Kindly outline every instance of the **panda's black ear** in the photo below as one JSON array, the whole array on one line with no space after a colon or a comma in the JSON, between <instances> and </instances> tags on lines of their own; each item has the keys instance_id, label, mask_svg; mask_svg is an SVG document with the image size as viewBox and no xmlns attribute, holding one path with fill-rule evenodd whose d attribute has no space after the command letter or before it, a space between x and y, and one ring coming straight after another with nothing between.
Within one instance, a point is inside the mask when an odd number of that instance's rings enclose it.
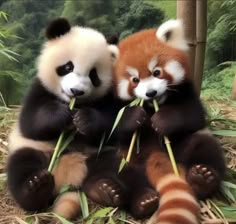
<instances>
[{"instance_id":1,"label":"panda's black ear","mask_svg":"<svg viewBox=\"0 0 236 224\"><path fill-rule=\"evenodd\" d=\"M119 39L117 35L113 35L107 38L107 43L110 44L117 45L119 41Z\"/></svg>"},{"instance_id":2,"label":"panda's black ear","mask_svg":"<svg viewBox=\"0 0 236 224\"><path fill-rule=\"evenodd\" d=\"M63 18L58 18L50 23L46 30L46 37L50 40L51 40L67 33L70 31L71 27L67 19Z\"/></svg>"}]
</instances>

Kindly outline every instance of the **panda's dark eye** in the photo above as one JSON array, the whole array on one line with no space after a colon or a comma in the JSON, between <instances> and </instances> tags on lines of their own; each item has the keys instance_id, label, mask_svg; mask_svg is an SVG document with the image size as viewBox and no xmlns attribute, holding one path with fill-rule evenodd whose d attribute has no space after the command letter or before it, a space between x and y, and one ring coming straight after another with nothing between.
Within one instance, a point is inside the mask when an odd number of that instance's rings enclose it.
<instances>
[{"instance_id":1,"label":"panda's dark eye","mask_svg":"<svg viewBox=\"0 0 236 224\"><path fill-rule=\"evenodd\" d=\"M134 77L133 76L132 81L134 84L138 84L140 80L138 79L140 78Z\"/></svg>"},{"instance_id":2,"label":"panda's dark eye","mask_svg":"<svg viewBox=\"0 0 236 224\"><path fill-rule=\"evenodd\" d=\"M101 80L100 80L98 75L97 72L96 68L92 68L90 71L89 76L92 83L95 87L97 87L101 85Z\"/></svg>"},{"instance_id":3,"label":"panda's dark eye","mask_svg":"<svg viewBox=\"0 0 236 224\"><path fill-rule=\"evenodd\" d=\"M155 69L153 72L153 76L156 77L160 76L161 74L161 70L159 69Z\"/></svg>"},{"instance_id":4,"label":"panda's dark eye","mask_svg":"<svg viewBox=\"0 0 236 224\"><path fill-rule=\"evenodd\" d=\"M73 68L71 64L67 64L65 67L65 70L69 72L73 71Z\"/></svg>"},{"instance_id":5,"label":"panda's dark eye","mask_svg":"<svg viewBox=\"0 0 236 224\"><path fill-rule=\"evenodd\" d=\"M65 64L57 67L56 70L56 71L59 76L63 76L73 71L74 67L73 63L70 61Z\"/></svg>"}]
</instances>

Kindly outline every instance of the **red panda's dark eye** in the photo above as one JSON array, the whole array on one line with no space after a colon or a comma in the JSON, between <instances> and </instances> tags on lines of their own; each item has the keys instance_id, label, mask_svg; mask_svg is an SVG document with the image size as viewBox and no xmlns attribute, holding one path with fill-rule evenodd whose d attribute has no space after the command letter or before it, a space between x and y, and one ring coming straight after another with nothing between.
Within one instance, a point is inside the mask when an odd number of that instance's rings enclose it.
<instances>
[{"instance_id":1,"label":"red panda's dark eye","mask_svg":"<svg viewBox=\"0 0 236 224\"><path fill-rule=\"evenodd\" d=\"M138 84L140 80L138 79L140 78L134 77L133 76L132 81L133 83Z\"/></svg>"},{"instance_id":2,"label":"red panda's dark eye","mask_svg":"<svg viewBox=\"0 0 236 224\"><path fill-rule=\"evenodd\" d=\"M160 76L161 75L161 71L158 69L157 69L153 72L153 76L156 77Z\"/></svg>"}]
</instances>

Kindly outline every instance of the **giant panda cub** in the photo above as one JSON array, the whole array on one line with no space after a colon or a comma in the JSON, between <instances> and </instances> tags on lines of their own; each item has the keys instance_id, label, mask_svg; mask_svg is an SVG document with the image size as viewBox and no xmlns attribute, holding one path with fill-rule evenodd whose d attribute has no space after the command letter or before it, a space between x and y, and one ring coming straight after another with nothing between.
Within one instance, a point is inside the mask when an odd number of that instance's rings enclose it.
<instances>
[{"instance_id":1,"label":"giant panda cub","mask_svg":"<svg viewBox=\"0 0 236 224\"><path fill-rule=\"evenodd\" d=\"M48 208L63 185L71 184L76 187L80 186L87 173L86 158L93 149L97 150L102 134L112 123L109 118L108 107L113 101L111 90L113 60L118 51L116 46L108 44L104 36L99 32L93 29L76 26L72 27L66 19L60 18L51 23L46 30L47 40L43 47L37 63L37 75L24 100L18 121L9 138L9 155L7 168L8 184L11 193L18 204L27 211L39 211ZM69 130L77 128L78 133L67 152L60 159L52 174L47 171L50 158L54 150L55 144L62 130ZM72 218L79 210L78 195L74 192L69 192L62 195L54 205L54 211L67 218ZM69 103L72 97L76 97L76 103L79 109L75 111L69 110Z\"/></svg>"},{"instance_id":2,"label":"giant panda cub","mask_svg":"<svg viewBox=\"0 0 236 224\"><path fill-rule=\"evenodd\" d=\"M141 98L145 100L144 107L136 106L126 108L115 133L120 151L115 155L108 156L106 160L113 160L112 164L105 166L97 175L97 184L104 188L109 186L115 190L119 189L120 198L130 198L130 209L136 217L142 217L155 211L159 203L158 218L157 223L199 223L198 217L199 207L195 197L203 199L215 193L219 186L225 172L225 164L222 149L214 137L205 130L206 125L204 109L193 87L189 70L187 52L187 42L184 37L183 27L181 22L177 20L170 20L161 25L158 29L143 30L127 37L118 44L119 55L114 65L114 83L117 96L126 105L135 98ZM118 174L119 161L126 156L132 135L136 129L140 131L140 140L139 153L133 153L130 163ZM169 137L180 172L181 178L174 175L162 136ZM155 112L153 105L153 98L159 102L159 111ZM99 196L99 189L91 195L98 201L103 201ZM153 192L153 188L159 192L159 199ZM145 177L150 180L150 186Z\"/></svg>"}]
</instances>

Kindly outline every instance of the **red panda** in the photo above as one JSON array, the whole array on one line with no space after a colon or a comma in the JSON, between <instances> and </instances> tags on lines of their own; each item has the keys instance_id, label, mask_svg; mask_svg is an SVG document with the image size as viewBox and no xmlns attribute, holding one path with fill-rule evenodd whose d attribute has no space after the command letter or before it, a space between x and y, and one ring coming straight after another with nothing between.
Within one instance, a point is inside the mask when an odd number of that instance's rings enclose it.
<instances>
[{"instance_id":1,"label":"red panda","mask_svg":"<svg viewBox=\"0 0 236 224\"><path fill-rule=\"evenodd\" d=\"M136 129L141 130L141 148L140 153L145 157L144 161L146 169L146 174L153 187L158 191L160 196L159 207L157 218L157 223L168 224L193 224L199 222L199 207L195 196L201 199L212 195L218 188L223 177L225 169L224 159L221 147L211 134L207 134L201 130L206 127L205 112L192 84L188 61L187 48L188 50L187 42L184 37L183 27L181 21L175 20L170 20L161 25L158 29L143 30L127 37L119 43L119 55L114 66L114 83L116 92L119 98L127 103L136 98L144 99L144 113L142 108L138 106L134 106L133 115L126 116L126 109L120 122L126 123L130 129L129 136L125 131L125 136L131 140L134 124L136 122ZM181 178L174 175L163 142L159 141L164 136L169 136L177 162L181 171ZM160 110L155 112L151 102L155 99L159 101ZM135 164L138 166L142 164Z\"/></svg>"}]
</instances>

